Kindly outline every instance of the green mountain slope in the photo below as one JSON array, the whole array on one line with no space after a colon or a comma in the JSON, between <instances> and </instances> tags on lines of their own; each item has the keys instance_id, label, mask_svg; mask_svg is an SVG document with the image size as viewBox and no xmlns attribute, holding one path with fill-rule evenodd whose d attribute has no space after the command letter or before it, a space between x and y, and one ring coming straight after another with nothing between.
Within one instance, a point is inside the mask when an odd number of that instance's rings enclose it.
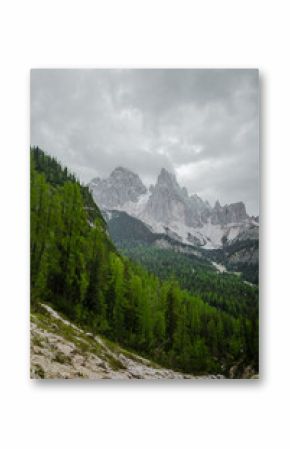
<instances>
[{"instance_id":1,"label":"green mountain slope","mask_svg":"<svg viewBox=\"0 0 290 449\"><path fill-rule=\"evenodd\" d=\"M208 250L201 247L193 247L173 239L169 235L156 233L152 232L149 227L140 220L122 211L113 210L106 213L106 217L110 236L117 247L121 250L130 253L135 259L136 254L140 259L142 248L148 247L158 248L166 250L171 250L177 253L195 256L203 261L204 265L208 264L208 269L213 271L212 265L212 261L222 264L226 267L228 271L239 272L242 279L258 285L259 263L258 253L259 247L259 243L257 239L246 239L229 242L225 242L222 248L214 250ZM146 248L145 253L148 253L148 249ZM147 254L144 254L145 259Z\"/></svg>"},{"instance_id":2,"label":"green mountain slope","mask_svg":"<svg viewBox=\"0 0 290 449\"><path fill-rule=\"evenodd\" d=\"M181 287L194 294L197 294L207 303L236 317L251 317L251 319L258 318L258 288L254 285L251 286L246 283L235 274L228 272L221 273L217 271L213 264L206 259L192 255L180 253L174 251L143 245L137 245L120 249L123 255L140 264L149 271L153 273L163 280L174 279L178 282Z\"/></svg>"},{"instance_id":3,"label":"green mountain slope","mask_svg":"<svg viewBox=\"0 0 290 449\"><path fill-rule=\"evenodd\" d=\"M99 210L94 204L89 191L55 161L38 149L31 149L31 294L32 312L42 301L51 304L74 322L91 332L100 334L160 363L169 368L195 374L206 373L229 373L234 366L238 366L240 370L250 365L254 370L258 370L258 353L257 322L248 316L236 316L208 304L198 294L181 289L175 280L161 281L155 276L119 254L109 238L106 226Z\"/></svg>"},{"instance_id":4,"label":"green mountain slope","mask_svg":"<svg viewBox=\"0 0 290 449\"><path fill-rule=\"evenodd\" d=\"M256 239L238 240L230 243L226 243L222 249L212 250L210 251L212 260L225 265L228 270L241 273L243 279L254 284L258 285L259 279L259 241Z\"/></svg>"}]
</instances>

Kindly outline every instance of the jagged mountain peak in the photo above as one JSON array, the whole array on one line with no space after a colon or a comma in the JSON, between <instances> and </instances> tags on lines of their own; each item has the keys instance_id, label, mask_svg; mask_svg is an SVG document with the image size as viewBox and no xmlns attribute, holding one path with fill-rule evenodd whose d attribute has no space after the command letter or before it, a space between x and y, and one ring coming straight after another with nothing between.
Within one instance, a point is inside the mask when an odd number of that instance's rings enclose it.
<instances>
[{"instance_id":1,"label":"jagged mountain peak","mask_svg":"<svg viewBox=\"0 0 290 449\"><path fill-rule=\"evenodd\" d=\"M186 243L194 244L198 239L201 245L206 245L210 247L217 247L222 244L222 239L225 234L228 239L236 237L241 230L248 226L250 218L247 214L244 203L240 201L235 203L223 205L217 200L213 208L196 193L189 195L186 188L179 185L174 173L163 167L160 171L155 184L147 189L137 174L122 166L117 166L107 179L96 178L91 182L90 186L96 202L101 208L106 210L115 209L122 210L139 219L159 232L172 232Z\"/></svg>"},{"instance_id":2,"label":"jagged mountain peak","mask_svg":"<svg viewBox=\"0 0 290 449\"><path fill-rule=\"evenodd\" d=\"M135 177L139 177L137 174L126 168L122 166L118 166L111 172L110 177L114 177L122 175L131 175Z\"/></svg>"},{"instance_id":3,"label":"jagged mountain peak","mask_svg":"<svg viewBox=\"0 0 290 449\"><path fill-rule=\"evenodd\" d=\"M123 206L125 203L130 202L136 203L141 195L143 195L147 192L147 188L142 182L138 175L127 169L121 166L115 168L107 179L95 178L89 185L97 204L106 209L111 209Z\"/></svg>"},{"instance_id":4,"label":"jagged mountain peak","mask_svg":"<svg viewBox=\"0 0 290 449\"><path fill-rule=\"evenodd\" d=\"M249 218L247 214L245 204L241 201L240 201L225 206L224 209L225 207L226 214L231 215L229 216L233 217L233 221L234 221L238 222L247 218Z\"/></svg>"},{"instance_id":5,"label":"jagged mountain peak","mask_svg":"<svg viewBox=\"0 0 290 449\"><path fill-rule=\"evenodd\" d=\"M175 174L164 167L162 167L160 171L160 175L163 176L173 175Z\"/></svg>"},{"instance_id":6,"label":"jagged mountain peak","mask_svg":"<svg viewBox=\"0 0 290 449\"><path fill-rule=\"evenodd\" d=\"M175 174L171 172L170 172L164 168L161 168L161 170L158 176L157 183L157 185L164 184L169 185L178 186L178 185Z\"/></svg>"},{"instance_id":7,"label":"jagged mountain peak","mask_svg":"<svg viewBox=\"0 0 290 449\"><path fill-rule=\"evenodd\" d=\"M186 188L180 186L176 178L175 174L169 171L164 168L162 168L158 176L156 184L152 192L152 196L158 192L169 197L177 199L180 201L188 201L188 193Z\"/></svg>"},{"instance_id":8,"label":"jagged mountain peak","mask_svg":"<svg viewBox=\"0 0 290 449\"><path fill-rule=\"evenodd\" d=\"M108 179L113 178L118 178L128 176L135 177L140 179L139 176L130 170L124 167L120 166L119 166L115 168L114 168L110 174L108 178L104 179L103 179L98 176L92 179L90 183L91 184L96 184L96 185L107 180Z\"/></svg>"},{"instance_id":9,"label":"jagged mountain peak","mask_svg":"<svg viewBox=\"0 0 290 449\"><path fill-rule=\"evenodd\" d=\"M249 218L248 214L247 214L245 205L242 201L225 205L224 207L220 205L219 200L215 204L213 211L213 214L210 221L214 224L223 224L221 225L232 223L239 223L243 222Z\"/></svg>"},{"instance_id":10,"label":"jagged mountain peak","mask_svg":"<svg viewBox=\"0 0 290 449\"><path fill-rule=\"evenodd\" d=\"M208 202L209 201L203 201L202 198L195 193L196 194L194 194L190 196L190 200L195 204L199 206L210 208L210 206Z\"/></svg>"}]
</instances>

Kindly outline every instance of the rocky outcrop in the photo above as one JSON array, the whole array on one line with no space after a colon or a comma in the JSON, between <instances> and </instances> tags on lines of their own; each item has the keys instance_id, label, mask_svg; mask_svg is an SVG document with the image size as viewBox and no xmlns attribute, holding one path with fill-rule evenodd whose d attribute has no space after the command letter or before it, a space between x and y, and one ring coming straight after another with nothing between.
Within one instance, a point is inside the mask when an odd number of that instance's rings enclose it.
<instances>
[{"instance_id":1,"label":"rocky outcrop","mask_svg":"<svg viewBox=\"0 0 290 449\"><path fill-rule=\"evenodd\" d=\"M221 379L225 377L221 375L195 376L181 373L161 367L147 359L124 349L115 343L110 342L99 336L86 332L68 321L46 304L42 304L36 314L32 313L31 318L31 379L74 379L78 378L95 379L184 379Z\"/></svg>"},{"instance_id":2,"label":"rocky outcrop","mask_svg":"<svg viewBox=\"0 0 290 449\"><path fill-rule=\"evenodd\" d=\"M169 224L173 222L183 222L186 226L196 228L201 227L207 220L210 215L210 205L196 195L194 195L189 197L186 188L181 188L177 182L175 175L167 171L163 168L158 177L156 185L151 191L151 195L144 210L143 216L160 223Z\"/></svg>"},{"instance_id":3,"label":"rocky outcrop","mask_svg":"<svg viewBox=\"0 0 290 449\"><path fill-rule=\"evenodd\" d=\"M218 201L217 201L211 213L211 224L219 224L223 225L231 223L241 223L249 218L246 212L245 206L243 202L239 202L228 205L222 207Z\"/></svg>"},{"instance_id":4,"label":"rocky outcrop","mask_svg":"<svg viewBox=\"0 0 290 449\"><path fill-rule=\"evenodd\" d=\"M229 378L232 379L259 379L259 373L257 373L251 365L244 367L243 363L241 363L231 367L229 371Z\"/></svg>"},{"instance_id":5,"label":"rocky outcrop","mask_svg":"<svg viewBox=\"0 0 290 449\"><path fill-rule=\"evenodd\" d=\"M186 195L179 186L174 175L168 172L163 168L160 173L155 187L151 191L151 195L145 207L143 216L148 217L156 221L166 224L176 220L185 220L186 208Z\"/></svg>"},{"instance_id":6,"label":"rocky outcrop","mask_svg":"<svg viewBox=\"0 0 290 449\"><path fill-rule=\"evenodd\" d=\"M240 263L244 263L252 265L257 265L259 262L259 248L255 246L251 246L249 245L246 247L236 251L229 254L227 258L228 262L234 264Z\"/></svg>"}]
</instances>

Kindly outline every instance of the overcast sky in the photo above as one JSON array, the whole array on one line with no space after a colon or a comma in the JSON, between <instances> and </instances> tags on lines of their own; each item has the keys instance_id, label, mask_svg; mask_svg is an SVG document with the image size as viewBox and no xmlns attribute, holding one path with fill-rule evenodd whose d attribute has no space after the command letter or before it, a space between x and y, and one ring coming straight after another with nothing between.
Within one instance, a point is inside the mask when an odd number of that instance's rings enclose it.
<instances>
[{"instance_id":1,"label":"overcast sky","mask_svg":"<svg viewBox=\"0 0 290 449\"><path fill-rule=\"evenodd\" d=\"M258 84L258 71L254 70L115 70L103 70L32 70L31 75L31 145L37 145L63 162L85 182L96 176L107 177L114 168L121 165L138 173L145 184L154 184L162 166L175 173L180 184L187 187L189 193L196 193L213 204L217 199L223 204L243 200L250 214L258 215L258 163L259 159L258 136L259 129L258 116L259 89Z\"/></svg>"}]
</instances>

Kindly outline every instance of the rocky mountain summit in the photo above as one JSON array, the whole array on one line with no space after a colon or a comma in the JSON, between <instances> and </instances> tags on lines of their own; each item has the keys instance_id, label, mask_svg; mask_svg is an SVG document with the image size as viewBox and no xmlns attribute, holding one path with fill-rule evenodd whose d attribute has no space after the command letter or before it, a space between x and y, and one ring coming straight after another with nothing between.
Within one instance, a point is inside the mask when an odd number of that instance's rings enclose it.
<instances>
[{"instance_id":1,"label":"rocky mountain summit","mask_svg":"<svg viewBox=\"0 0 290 449\"><path fill-rule=\"evenodd\" d=\"M179 185L176 179L175 175L162 168L156 182L155 186L151 186L149 190L144 185L138 175L122 167L117 167L107 179L102 180L98 178L93 180L89 185L97 204L104 210L122 210L146 223L153 232L167 234L172 238L189 245L202 246L209 249L221 247L224 243L236 239L240 236L258 239L259 222L247 214L245 205L242 201L223 206L217 201L213 207L196 194L189 195L186 188Z\"/></svg>"},{"instance_id":2,"label":"rocky mountain summit","mask_svg":"<svg viewBox=\"0 0 290 449\"><path fill-rule=\"evenodd\" d=\"M210 207L208 203L203 201L196 195L189 197L186 188L181 188L177 182L175 175L168 172L163 168L158 177L156 185L152 189L151 194L144 209L143 217L162 223L169 225L175 221L181 221L186 225L194 228L201 227L206 221L210 213Z\"/></svg>"},{"instance_id":3,"label":"rocky mountain summit","mask_svg":"<svg viewBox=\"0 0 290 449\"><path fill-rule=\"evenodd\" d=\"M99 206L108 209L121 207L128 202L137 202L139 197L147 192L147 189L138 176L129 170L122 167L118 167L110 174L109 178L102 180L99 178L95 178L90 182L90 187L94 195L95 200Z\"/></svg>"}]
</instances>

